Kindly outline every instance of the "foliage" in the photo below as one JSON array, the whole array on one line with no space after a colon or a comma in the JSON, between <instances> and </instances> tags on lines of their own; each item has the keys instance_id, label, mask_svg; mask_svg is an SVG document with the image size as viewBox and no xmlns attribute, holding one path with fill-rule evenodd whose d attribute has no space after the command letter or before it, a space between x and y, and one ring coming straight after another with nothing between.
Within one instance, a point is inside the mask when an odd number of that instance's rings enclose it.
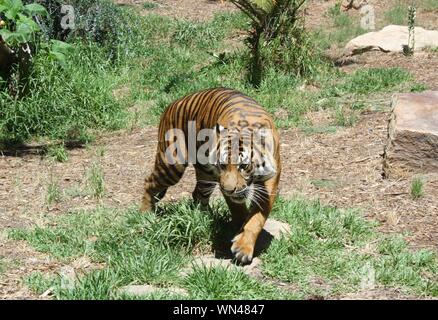
<instances>
[{"instance_id":1,"label":"foliage","mask_svg":"<svg viewBox=\"0 0 438 320\"><path fill-rule=\"evenodd\" d=\"M416 200L424 196L424 184L423 179L419 177L416 177L412 180L411 185L410 191L411 197L415 200Z\"/></svg>"},{"instance_id":2,"label":"foliage","mask_svg":"<svg viewBox=\"0 0 438 320\"><path fill-rule=\"evenodd\" d=\"M0 14L5 17L3 26L0 30L0 36L10 47L18 47L18 45L29 42L33 40L36 32L40 31L40 29L36 22L31 18L35 15L47 15L46 9L42 6L36 3L24 5L21 0L3 0L0 4Z\"/></svg>"},{"instance_id":3,"label":"foliage","mask_svg":"<svg viewBox=\"0 0 438 320\"><path fill-rule=\"evenodd\" d=\"M259 87L263 77L263 72L267 64L277 65L281 70L300 75L306 74L312 71L312 56L311 43L308 41L301 15L301 10L306 1L302 0L230 0L251 19L251 29L247 42L251 52L250 73L250 81L254 86Z\"/></svg>"}]
</instances>

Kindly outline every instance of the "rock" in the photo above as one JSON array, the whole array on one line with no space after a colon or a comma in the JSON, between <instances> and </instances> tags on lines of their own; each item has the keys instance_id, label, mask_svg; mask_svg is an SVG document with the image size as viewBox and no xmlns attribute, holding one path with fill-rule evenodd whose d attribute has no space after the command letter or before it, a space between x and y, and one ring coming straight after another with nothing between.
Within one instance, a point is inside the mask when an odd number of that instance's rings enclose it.
<instances>
[{"instance_id":1,"label":"rock","mask_svg":"<svg viewBox=\"0 0 438 320\"><path fill-rule=\"evenodd\" d=\"M233 269L237 270L241 270L248 275L256 277L261 275L260 265L262 261L258 257L253 258L251 264L245 265L241 267L234 264L232 259L225 259L217 258L213 255L206 255L197 257L188 265L184 268L180 274L181 276L185 276L191 273L194 268L203 268L201 267L210 268L220 267L231 270Z\"/></svg>"},{"instance_id":2,"label":"rock","mask_svg":"<svg viewBox=\"0 0 438 320\"><path fill-rule=\"evenodd\" d=\"M69 266L65 266L61 268L59 272L61 284L61 288L65 290L73 290L75 287L76 279L77 279L75 270L73 267Z\"/></svg>"},{"instance_id":3,"label":"rock","mask_svg":"<svg viewBox=\"0 0 438 320\"><path fill-rule=\"evenodd\" d=\"M197 267L201 267L204 266L208 268L220 267L227 268L233 266L232 261L231 259L221 259L217 258L216 259L214 255L208 255L204 256L201 256L197 257L192 261L192 265Z\"/></svg>"},{"instance_id":4,"label":"rock","mask_svg":"<svg viewBox=\"0 0 438 320\"><path fill-rule=\"evenodd\" d=\"M213 254L196 257L181 271L180 275L183 276L190 274L195 267L204 267L208 268L221 267L228 269L236 268L253 277L260 277L262 274L260 267L262 262L258 257L254 257L251 263L247 265L241 266L236 265L231 258L226 259L222 258L216 258ZM259 255L261 251L267 248L273 239L279 239L284 235L290 234L290 225L273 219L268 219L263 230L258 238L255 249L255 256Z\"/></svg>"},{"instance_id":5,"label":"rock","mask_svg":"<svg viewBox=\"0 0 438 320\"><path fill-rule=\"evenodd\" d=\"M389 25L379 31L367 33L355 38L348 43L345 48L345 55L353 55L373 50L387 52L403 52L403 46L408 44L408 40L409 34L407 26ZM420 27L415 27L415 51L420 51L426 48L431 48L438 47L438 31L425 29Z\"/></svg>"},{"instance_id":6,"label":"rock","mask_svg":"<svg viewBox=\"0 0 438 320\"><path fill-rule=\"evenodd\" d=\"M270 234L276 239L280 239L283 235L289 235L291 232L290 228L292 227L289 224L272 219L268 219L266 223L265 222L264 230L268 232Z\"/></svg>"},{"instance_id":7,"label":"rock","mask_svg":"<svg viewBox=\"0 0 438 320\"><path fill-rule=\"evenodd\" d=\"M163 291L170 294L187 295L187 291L181 288L174 287L164 288L158 287L151 285L145 284L143 285L130 285L123 287L119 289L119 292L124 294L138 296L143 296L154 293L158 292Z\"/></svg>"},{"instance_id":8,"label":"rock","mask_svg":"<svg viewBox=\"0 0 438 320\"><path fill-rule=\"evenodd\" d=\"M393 97L392 104L392 112L388 127L388 139L385 148L383 166L385 176L388 177L394 174L405 172L424 173L438 172L438 91L434 92L417 93L399 94Z\"/></svg>"}]
</instances>

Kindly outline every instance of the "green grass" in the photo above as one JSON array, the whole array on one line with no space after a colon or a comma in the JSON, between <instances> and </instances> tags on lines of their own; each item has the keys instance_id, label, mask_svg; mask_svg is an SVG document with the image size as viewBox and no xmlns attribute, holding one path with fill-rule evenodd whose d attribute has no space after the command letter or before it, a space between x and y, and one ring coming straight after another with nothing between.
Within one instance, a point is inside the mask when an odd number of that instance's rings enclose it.
<instances>
[{"instance_id":1,"label":"green grass","mask_svg":"<svg viewBox=\"0 0 438 320\"><path fill-rule=\"evenodd\" d=\"M333 294L358 290L362 281L367 275L369 266L374 270L376 285L380 284L397 287L405 291L434 296L438 294L438 286L435 280L438 272L437 257L433 252L423 250L415 252L408 250L405 241L397 237L393 238L385 238L377 233L373 224L360 217L356 212L349 210L341 210L323 206L318 203L310 204L304 201L280 201L274 215L286 221L293 226L290 236L274 243L262 259L264 272L269 276L298 284L303 292L310 294L321 294L321 288L314 288L311 284L314 279L322 279L327 287L323 289Z\"/></svg>"},{"instance_id":2,"label":"green grass","mask_svg":"<svg viewBox=\"0 0 438 320\"><path fill-rule=\"evenodd\" d=\"M352 127L357 122L358 118L357 114L351 110L349 110L343 107L344 106L338 106L334 111L334 115L335 125L345 127Z\"/></svg>"},{"instance_id":3,"label":"green grass","mask_svg":"<svg viewBox=\"0 0 438 320\"><path fill-rule=\"evenodd\" d=\"M424 196L424 183L423 179L419 177L414 177L411 183L410 191L411 197L415 200L419 199Z\"/></svg>"},{"instance_id":4,"label":"green grass","mask_svg":"<svg viewBox=\"0 0 438 320\"><path fill-rule=\"evenodd\" d=\"M407 25L408 11L408 6L404 4L399 4L390 9L389 11L385 12L385 19L389 24L402 25Z\"/></svg>"},{"instance_id":5,"label":"green grass","mask_svg":"<svg viewBox=\"0 0 438 320\"><path fill-rule=\"evenodd\" d=\"M317 31L317 36L319 44L322 48L327 49L334 45L340 47L344 46L347 42L355 37L367 32L367 31L361 28L359 19L356 20L348 15L347 13L342 11L340 1L333 6L329 8L326 14L330 19L329 29L321 29Z\"/></svg>"},{"instance_id":6,"label":"green grass","mask_svg":"<svg viewBox=\"0 0 438 320\"><path fill-rule=\"evenodd\" d=\"M0 91L0 102L2 106L0 110L0 140L24 140L37 136L44 136L76 141L89 130L119 128L123 125L124 113L122 103L115 100L112 96L112 89L116 87L123 76L117 69L113 67L100 48L95 45L89 45L77 44L74 52L69 58L65 68L61 68L54 62L41 55L35 57L34 72L34 78L31 82L30 87L31 94L21 99L16 99L10 96L4 91Z\"/></svg>"},{"instance_id":7,"label":"green grass","mask_svg":"<svg viewBox=\"0 0 438 320\"><path fill-rule=\"evenodd\" d=\"M258 280L251 278L241 271L234 269L229 269L222 267L206 268L208 267L197 267L184 280L183 284L189 292L192 299L225 300L270 299L290 299L297 298L299 295L293 295L271 285L265 284Z\"/></svg>"},{"instance_id":8,"label":"green grass","mask_svg":"<svg viewBox=\"0 0 438 320\"><path fill-rule=\"evenodd\" d=\"M96 161L91 164L91 166L87 172L87 180L86 182L88 190L91 195L96 198L100 198L104 195L105 191L105 186L104 175L102 167L100 163L101 162Z\"/></svg>"},{"instance_id":9,"label":"green grass","mask_svg":"<svg viewBox=\"0 0 438 320\"><path fill-rule=\"evenodd\" d=\"M399 68L371 68L369 69L361 69L349 76L345 82L333 89L341 93L368 94L382 92L388 92L398 88L403 84L413 79L409 72Z\"/></svg>"},{"instance_id":10,"label":"green grass","mask_svg":"<svg viewBox=\"0 0 438 320\"><path fill-rule=\"evenodd\" d=\"M64 145L54 145L50 147L49 147L47 151L47 156L55 161L60 162L67 162L69 158L69 154Z\"/></svg>"},{"instance_id":11,"label":"green grass","mask_svg":"<svg viewBox=\"0 0 438 320\"><path fill-rule=\"evenodd\" d=\"M49 206L62 200L62 191L59 185L59 182L52 177L50 177L50 180L47 187L46 198L46 202Z\"/></svg>"},{"instance_id":12,"label":"green grass","mask_svg":"<svg viewBox=\"0 0 438 320\"><path fill-rule=\"evenodd\" d=\"M423 2L421 7L426 10L429 11L438 10L438 2L435 0L425 0L421 1Z\"/></svg>"},{"instance_id":13,"label":"green grass","mask_svg":"<svg viewBox=\"0 0 438 320\"><path fill-rule=\"evenodd\" d=\"M417 84L413 84L410 90L412 92L422 92L428 90L429 88L426 84L420 83L415 83Z\"/></svg>"},{"instance_id":14,"label":"green grass","mask_svg":"<svg viewBox=\"0 0 438 320\"><path fill-rule=\"evenodd\" d=\"M74 212L52 219L48 227L37 227L32 230L14 230L9 234L10 238L29 242L36 250L48 253L65 264L79 257L86 256L93 262L103 264L105 268L92 271L80 277L73 289L63 287L60 276L51 274L33 274L26 279L27 286L39 293L51 287L57 299L166 299L171 297L164 292L169 287L180 287L189 292L187 296L175 296L179 298L200 299L298 299L317 294L332 296L358 291L370 268L374 271L376 284L391 287L421 295L437 296L437 257L430 251L412 251L407 248L405 241L397 237L383 237L377 231L374 224L364 219L355 211L326 207L317 202L279 199L272 214L276 218L287 222L292 226L291 235L272 242L271 246L261 256L263 273L274 281L280 280L290 282L292 291L247 276L237 266L230 269L197 267L183 276L179 273L190 263L194 252L209 252L215 242L229 233L226 223L229 218L223 202L214 203L212 214L204 214L187 201L162 205L158 214L141 214L134 208L123 211L114 209L102 208L91 211ZM145 297L127 297L118 290L126 284L154 284L164 290ZM315 279L325 284L324 289L313 284Z\"/></svg>"},{"instance_id":15,"label":"green grass","mask_svg":"<svg viewBox=\"0 0 438 320\"><path fill-rule=\"evenodd\" d=\"M153 2L144 2L143 4L143 8L149 10L154 9L158 7L158 4L157 4Z\"/></svg>"}]
</instances>

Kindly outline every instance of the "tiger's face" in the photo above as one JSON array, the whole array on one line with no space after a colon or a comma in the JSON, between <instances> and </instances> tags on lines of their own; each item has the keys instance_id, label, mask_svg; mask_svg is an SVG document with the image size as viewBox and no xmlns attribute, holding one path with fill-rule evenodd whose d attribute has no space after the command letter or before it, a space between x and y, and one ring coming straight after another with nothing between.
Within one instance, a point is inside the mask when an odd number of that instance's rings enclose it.
<instances>
[{"instance_id":1,"label":"tiger's face","mask_svg":"<svg viewBox=\"0 0 438 320\"><path fill-rule=\"evenodd\" d=\"M252 163L242 162L238 164L226 163L218 163L219 173L219 184L222 192L227 196L234 202L239 203L244 203L248 196L250 187L253 181L254 172Z\"/></svg>"},{"instance_id":2,"label":"tiger's face","mask_svg":"<svg viewBox=\"0 0 438 320\"><path fill-rule=\"evenodd\" d=\"M218 137L219 141L217 162L218 180L222 193L236 203L244 203L252 198L256 192L257 187L254 183L260 181L264 181L272 177L276 172L274 162L256 143L245 143L245 135L235 129L228 130L221 126L218 126Z\"/></svg>"}]
</instances>

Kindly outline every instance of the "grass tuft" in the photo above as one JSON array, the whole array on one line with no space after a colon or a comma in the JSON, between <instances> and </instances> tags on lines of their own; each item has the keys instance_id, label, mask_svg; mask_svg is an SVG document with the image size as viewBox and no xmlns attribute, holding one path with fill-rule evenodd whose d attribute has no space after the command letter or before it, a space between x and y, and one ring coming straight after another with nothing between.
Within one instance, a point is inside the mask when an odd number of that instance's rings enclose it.
<instances>
[{"instance_id":1,"label":"grass tuft","mask_svg":"<svg viewBox=\"0 0 438 320\"><path fill-rule=\"evenodd\" d=\"M62 145L54 145L48 148L47 152L47 156L55 161L63 163L68 161L69 157L68 151L66 150L65 146L61 144Z\"/></svg>"},{"instance_id":2,"label":"grass tuft","mask_svg":"<svg viewBox=\"0 0 438 320\"><path fill-rule=\"evenodd\" d=\"M98 162L93 162L87 173L87 182L86 182L88 189L90 193L93 197L100 198L104 196L105 190L104 174L103 171L101 164Z\"/></svg>"},{"instance_id":3,"label":"grass tuft","mask_svg":"<svg viewBox=\"0 0 438 320\"><path fill-rule=\"evenodd\" d=\"M49 206L62 200L62 191L59 185L59 182L56 180L51 176L47 187L46 198L46 202Z\"/></svg>"},{"instance_id":4,"label":"grass tuft","mask_svg":"<svg viewBox=\"0 0 438 320\"><path fill-rule=\"evenodd\" d=\"M424 195L424 184L423 179L419 177L414 177L411 183L410 191L411 197L415 200L422 198Z\"/></svg>"}]
</instances>

